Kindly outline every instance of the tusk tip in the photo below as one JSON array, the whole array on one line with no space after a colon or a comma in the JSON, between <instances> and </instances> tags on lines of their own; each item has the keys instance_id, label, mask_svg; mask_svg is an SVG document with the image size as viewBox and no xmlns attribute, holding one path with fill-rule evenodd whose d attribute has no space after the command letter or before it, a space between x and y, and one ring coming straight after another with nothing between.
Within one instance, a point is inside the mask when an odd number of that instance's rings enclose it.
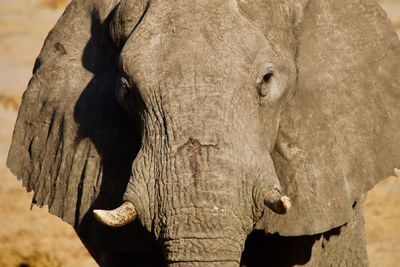
<instances>
[{"instance_id":1,"label":"tusk tip","mask_svg":"<svg viewBox=\"0 0 400 267\"><path fill-rule=\"evenodd\" d=\"M93 210L94 217L101 223L105 225L113 227L117 227L122 226L119 221L116 221L114 217L110 211L104 210Z\"/></svg>"},{"instance_id":2,"label":"tusk tip","mask_svg":"<svg viewBox=\"0 0 400 267\"><path fill-rule=\"evenodd\" d=\"M137 215L136 209L134 208L133 204L129 203L130 202L126 202L119 207L119 208L113 210L107 211L109 210L98 210L100 209L93 210L94 217L101 223L108 226L113 227L120 227L126 225L136 219Z\"/></svg>"},{"instance_id":3,"label":"tusk tip","mask_svg":"<svg viewBox=\"0 0 400 267\"><path fill-rule=\"evenodd\" d=\"M94 217L99 221L103 223L104 223L103 220L103 218L107 217L107 211L103 210L93 210Z\"/></svg>"},{"instance_id":4,"label":"tusk tip","mask_svg":"<svg viewBox=\"0 0 400 267\"><path fill-rule=\"evenodd\" d=\"M291 207L292 206L290 198L286 196L282 196L278 190L275 189L270 191L266 194L264 201L265 205L273 211L278 214L286 214Z\"/></svg>"},{"instance_id":5,"label":"tusk tip","mask_svg":"<svg viewBox=\"0 0 400 267\"><path fill-rule=\"evenodd\" d=\"M280 200L282 204L283 209L284 208L286 214L289 209L290 209L292 205L291 206L291 201L289 197L286 196L282 196L280 199Z\"/></svg>"}]
</instances>

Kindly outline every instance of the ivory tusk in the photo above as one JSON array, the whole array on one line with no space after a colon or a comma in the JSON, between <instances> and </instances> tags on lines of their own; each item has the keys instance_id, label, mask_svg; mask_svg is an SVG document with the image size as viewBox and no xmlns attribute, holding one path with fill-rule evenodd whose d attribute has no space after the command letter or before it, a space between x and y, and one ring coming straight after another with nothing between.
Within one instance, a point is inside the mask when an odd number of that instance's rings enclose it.
<instances>
[{"instance_id":1,"label":"ivory tusk","mask_svg":"<svg viewBox=\"0 0 400 267\"><path fill-rule=\"evenodd\" d=\"M94 215L97 220L103 224L104 224L111 227L120 227L126 225L134 220L137 216L137 212L133 204L129 202L124 202L121 206L113 210L93 210Z\"/></svg>"},{"instance_id":2,"label":"ivory tusk","mask_svg":"<svg viewBox=\"0 0 400 267\"><path fill-rule=\"evenodd\" d=\"M276 189L273 189L266 194L264 200L265 205L267 205L270 209L276 213L280 214L284 214L288 212L288 211L291 207L291 202L290 198L286 196L282 196L280 192Z\"/></svg>"}]
</instances>

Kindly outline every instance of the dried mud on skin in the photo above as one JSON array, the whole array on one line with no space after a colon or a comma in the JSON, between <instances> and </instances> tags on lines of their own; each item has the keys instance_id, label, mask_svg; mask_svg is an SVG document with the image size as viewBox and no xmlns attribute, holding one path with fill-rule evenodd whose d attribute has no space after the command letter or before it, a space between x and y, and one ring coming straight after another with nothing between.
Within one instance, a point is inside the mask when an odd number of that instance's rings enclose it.
<instances>
[{"instance_id":1,"label":"dried mud on skin","mask_svg":"<svg viewBox=\"0 0 400 267\"><path fill-rule=\"evenodd\" d=\"M20 98L31 74L31 69L45 37L69 0L1 0L0 5L0 59L0 181L0 255L0 267L93 267L97 265L91 258L70 226L47 212L47 208L29 210L33 193L26 193L17 179L11 175L5 166L5 162L10 142L14 123L20 103ZM400 178L393 176L379 184L368 194L365 206L366 230L370 267L388 267L399 266L400 258L400 232L397 228L400 224ZM388 14L391 19L396 30L400 35L400 0L384 0L379 2Z\"/></svg>"}]
</instances>

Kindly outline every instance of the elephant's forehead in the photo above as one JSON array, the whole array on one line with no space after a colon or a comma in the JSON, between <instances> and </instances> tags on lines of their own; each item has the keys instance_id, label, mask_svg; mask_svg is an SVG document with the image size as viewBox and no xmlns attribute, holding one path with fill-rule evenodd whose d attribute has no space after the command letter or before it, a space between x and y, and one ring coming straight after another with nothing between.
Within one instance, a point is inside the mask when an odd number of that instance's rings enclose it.
<instances>
[{"instance_id":1,"label":"elephant's forehead","mask_svg":"<svg viewBox=\"0 0 400 267\"><path fill-rule=\"evenodd\" d=\"M167 77L174 73L195 72L200 75L217 75L221 77L235 73L242 75L252 71L252 67L256 66L255 62L268 60L270 49L267 41L261 32L250 23L240 14L232 1L210 1L210 5L201 1L197 5L190 1L176 1L172 4L166 5L162 2L150 7L143 20L128 40L122 52L121 56L125 69L130 73L140 76L144 75L148 77L154 75L158 77L162 76Z\"/></svg>"}]
</instances>

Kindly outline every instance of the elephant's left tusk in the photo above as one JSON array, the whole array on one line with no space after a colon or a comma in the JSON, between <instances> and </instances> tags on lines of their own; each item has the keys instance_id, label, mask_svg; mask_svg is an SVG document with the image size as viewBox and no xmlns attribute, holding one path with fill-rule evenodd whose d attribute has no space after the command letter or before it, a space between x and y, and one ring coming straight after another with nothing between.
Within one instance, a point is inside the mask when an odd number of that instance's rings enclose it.
<instances>
[{"instance_id":1,"label":"elephant's left tusk","mask_svg":"<svg viewBox=\"0 0 400 267\"><path fill-rule=\"evenodd\" d=\"M102 223L109 226L114 227L120 227L126 225L134 220L137 216L137 212L133 204L129 202L124 202L121 206L113 210L107 211L109 210L93 210L94 215L97 220Z\"/></svg>"},{"instance_id":2,"label":"elephant's left tusk","mask_svg":"<svg viewBox=\"0 0 400 267\"><path fill-rule=\"evenodd\" d=\"M288 211L291 207L291 202L290 198L286 196L282 196L280 192L276 189L274 189L266 193L264 200L264 204L267 205L270 209L276 213L280 214L284 214L288 212Z\"/></svg>"}]
</instances>

